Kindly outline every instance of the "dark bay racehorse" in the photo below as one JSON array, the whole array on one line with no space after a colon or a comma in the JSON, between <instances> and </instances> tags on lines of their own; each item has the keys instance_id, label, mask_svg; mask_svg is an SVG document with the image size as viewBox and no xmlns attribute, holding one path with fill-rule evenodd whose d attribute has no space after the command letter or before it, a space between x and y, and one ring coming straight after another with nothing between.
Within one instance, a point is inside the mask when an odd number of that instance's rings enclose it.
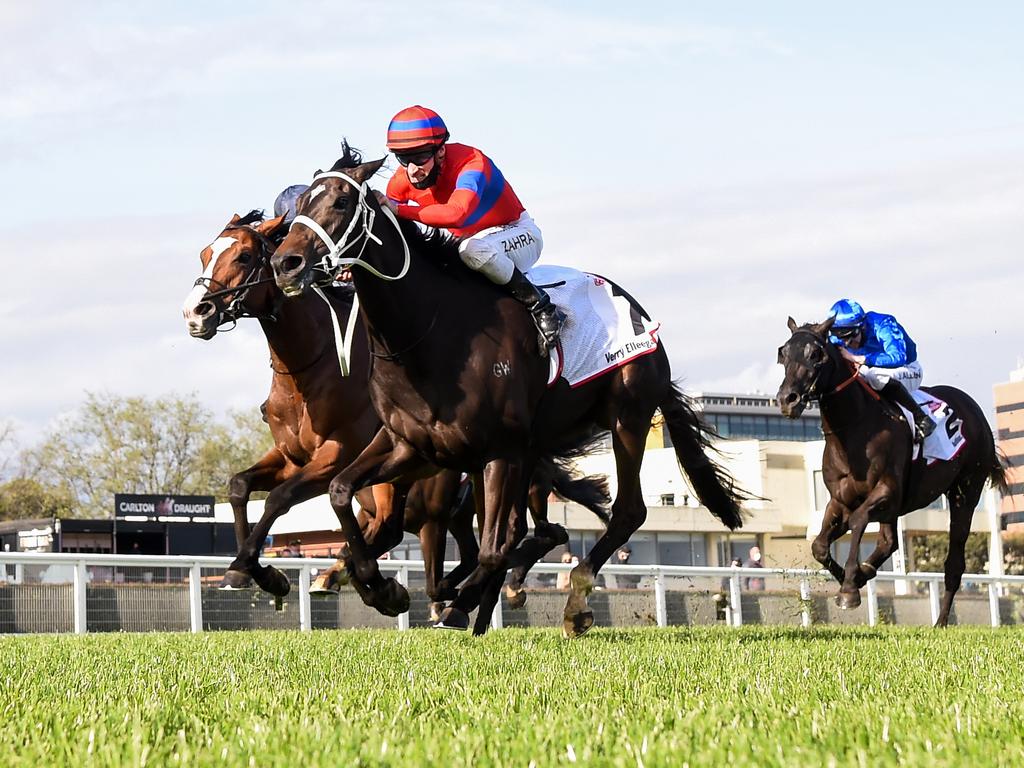
<instances>
[{"instance_id":1,"label":"dark bay racehorse","mask_svg":"<svg viewBox=\"0 0 1024 768\"><path fill-rule=\"evenodd\" d=\"M965 568L965 546L972 518L986 481L1006 490L1005 470L995 448L992 432L978 403L960 390L947 386L923 387L924 391L949 404L959 425L966 444L953 459L929 464L922 458L912 460L914 444L911 432L901 414L887 406L827 339L833 320L800 326L789 318L790 339L779 350L779 361L785 368L785 378L777 394L782 414L795 419L809 401L819 401L825 442L822 466L823 478L830 495L821 531L812 544L812 554L842 584L836 603L846 609L860 605L859 588L876 575L878 567L897 549L896 518L926 506L945 493L950 508L950 542L945 567L945 591L937 626L947 626L951 607ZM862 537L868 522L880 523L878 546L864 563L857 563ZM831 556L831 544L849 530L851 534L850 554L843 568Z\"/></svg>"},{"instance_id":2,"label":"dark bay racehorse","mask_svg":"<svg viewBox=\"0 0 1024 768\"><path fill-rule=\"evenodd\" d=\"M350 506L353 491L373 483L417 475L427 463L482 474L484 503L480 564L445 613L445 626L466 627L470 610L480 605L475 631L484 632L506 571L533 557L533 543L524 538L527 479L540 458L597 429L611 430L619 485L608 528L585 559L573 571L563 627L568 636L583 634L594 622L587 600L599 569L645 520L646 511L639 484L639 472L652 417L660 407L678 456L698 497L729 529L741 526L742 491L707 455L709 434L671 380L667 355L662 347L574 390L563 381L547 389L547 360L538 353L536 332L529 314L502 290L460 263L456 242L437 234L425 237L412 222L399 222L378 204L366 184L384 161L365 163L345 145L345 154L328 173L317 173L311 188L297 201L300 215L272 260L279 285L287 295L301 295L311 284L314 267L325 258L356 257L353 276L375 357L369 395L385 426L356 461L331 483L331 498L353 550L356 576L371 590L391 589L366 551Z\"/></svg>"},{"instance_id":3,"label":"dark bay racehorse","mask_svg":"<svg viewBox=\"0 0 1024 768\"><path fill-rule=\"evenodd\" d=\"M200 257L205 271L185 303L185 315L191 336L211 339L222 325L246 317L258 317L267 338L273 375L270 395L264 407L275 445L259 462L231 478L230 490L239 554L224 578L225 587L242 587L253 577L261 587L275 594L287 594L289 584L283 573L258 563L258 549L274 521L297 503L326 492L329 482L368 442L380 424L366 394L369 360L365 332L358 318L346 338L351 338L349 376L342 376L331 311L344 328L355 296L351 288L327 286L296 301L285 302L271 276L269 259L286 230L280 217L265 222L257 210L241 218L236 216ZM475 501L469 493L460 493L460 473L448 470L414 483L408 492L403 514L393 514L398 503L390 486L382 485L360 492L359 525L375 557L401 542L403 528L419 536L426 569L427 589L435 614L440 600L455 597L454 587L476 567L478 547L472 528ZM607 488L594 478L575 479L563 468L546 463L537 474L532 490L541 528L546 524L546 498L552 488L604 516ZM246 514L247 501L253 491L270 491L264 514L254 530L250 530ZM450 530L458 545L462 562L451 574L442 579L446 534ZM319 575L315 591L336 591L348 576L342 564ZM554 525L554 538L565 531Z\"/></svg>"}]
</instances>

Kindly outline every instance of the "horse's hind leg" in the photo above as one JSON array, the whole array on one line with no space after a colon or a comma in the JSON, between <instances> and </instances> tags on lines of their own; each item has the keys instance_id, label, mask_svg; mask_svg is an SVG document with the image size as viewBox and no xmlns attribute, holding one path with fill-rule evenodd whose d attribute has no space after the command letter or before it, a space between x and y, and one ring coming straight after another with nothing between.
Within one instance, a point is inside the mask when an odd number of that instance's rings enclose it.
<instances>
[{"instance_id":1,"label":"horse's hind leg","mask_svg":"<svg viewBox=\"0 0 1024 768\"><path fill-rule=\"evenodd\" d=\"M542 470L538 470L535 474L529 490L529 508L534 521L534 532L532 536L527 536L516 550L524 562L512 569L509 583L506 587L506 597L511 608L520 608L526 603L526 595L523 584L530 569L541 559L555 548L568 542L568 534L562 526L548 522L547 499L553 488L550 477Z\"/></svg>"},{"instance_id":2,"label":"horse's hind leg","mask_svg":"<svg viewBox=\"0 0 1024 768\"><path fill-rule=\"evenodd\" d=\"M954 597L960 587L963 574L965 570L965 550L974 511L980 497L986 479L982 476L959 481L947 494L950 507L950 539L944 567L945 575L945 590L935 627L947 627Z\"/></svg>"},{"instance_id":3,"label":"horse's hind leg","mask_svg":"<svg viewBox=\"0 0 1024 768\"><path fill-rule=\"evenodd\" d=\"M597 573L617 548L628 541L629 537L643 524L647 514L641 491L639 475L647 436L654 410L653 408L635 408L632 414L619 413L612 436L618 487L608 526L589 553L570 573L570 590L563 616L563 636L570 638L580 636L593 626L594 618L586 599L593 589Z\"/></svg>"}]
</instances>

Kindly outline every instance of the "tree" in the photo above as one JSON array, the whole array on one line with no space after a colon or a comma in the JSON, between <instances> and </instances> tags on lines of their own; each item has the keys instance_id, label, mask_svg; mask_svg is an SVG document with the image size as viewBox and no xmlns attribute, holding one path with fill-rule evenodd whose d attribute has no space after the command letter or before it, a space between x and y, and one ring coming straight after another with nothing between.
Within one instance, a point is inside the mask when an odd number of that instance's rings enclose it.
<instances>
[{"instance_id":1,"label":"tree","mask_svg":"<svg viewBox=\"0 0 1024 768\"><path fill-rule=\"evenodd\" d=\"M916 570L923 572L942 572L949 546L949 535L944 533L913 537L914 566ZM989 560L989 534L981 532L968 533L965 551L966 573L984 573Z\"/></svg>"},{"instance_id":2,"label":"tree","mask_svg":"<svg viewBox=\"0 0 1024 768\"><path fill-rule=\"evenodd\" d=\"M73 501L63 489L44 486L35 480L24 478L16 478L0 486L0 520L30 519L71 516L73 508Z\"/></svg>"},{"instance_id":3,"label":"tree","mask_svg":"<svg viewBox=\"0 0 1024 768\"><path fill-rule=\"evenodd\" d=\"M88 393L82 406L51 429L40 445L24 453L22 474L46 486L54 487L71 499L75 517L109 517L115 493L212 494L225 499L229 474L256 461L271 443L266 425L247 414L231 414L232 426L217 424L211 413L200 404L195 396L168 396L155 399Z\"/></svg>"},{"instance_id":4,"label":"tree","mask_svg":"<svg viewBox=\"0 0 1024 768\"><path fill-rule=\"evenodd\" d=\"M3 480L11 470L14 462L14 457L17 451L14 427L12 423L8 421L0 422L0 480Z\"/></svg>"}]
</instances>

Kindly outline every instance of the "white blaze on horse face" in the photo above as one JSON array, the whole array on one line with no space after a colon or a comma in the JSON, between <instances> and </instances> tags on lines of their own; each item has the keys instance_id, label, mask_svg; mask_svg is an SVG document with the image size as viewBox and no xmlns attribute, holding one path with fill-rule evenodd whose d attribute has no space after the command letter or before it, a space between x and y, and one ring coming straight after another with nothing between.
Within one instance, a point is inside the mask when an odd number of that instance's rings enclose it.
<instances>
[{"instance_id":1,"label":"white blaze on horse face","mask_svg":"<svg viewBox=\"0 0 1024 768\"><path fill-rule=\"evenodd\" d=\"M185 299L183 307L184 318L189 319L195 314L195 310L206 294L219 256L238 241L233 237L218 237L209 247L212 253L211 257L198 282Z\"/></svg>"}]
</instances>

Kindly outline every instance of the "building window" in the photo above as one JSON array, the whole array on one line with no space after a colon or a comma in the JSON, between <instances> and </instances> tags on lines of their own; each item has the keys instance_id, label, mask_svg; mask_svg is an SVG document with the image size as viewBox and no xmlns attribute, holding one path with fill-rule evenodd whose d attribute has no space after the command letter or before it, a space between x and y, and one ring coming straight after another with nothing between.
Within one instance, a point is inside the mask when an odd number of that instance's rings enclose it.
<instances>
[{"instance_id":1,"label":"building window","mask_svg":"<svg viewBox=\"0 0 1024 768\"><path fill-rule=\"evenodd\" d=\"M672 492L667 494L661 494L660 499L660 506L675 506L675 496Z\"/></svg>"},{"instance_id":2,"label":"building window","mask_svg":"<svg viewBox=\"0 0 1024 768\"><path fill-rule=\"evenodd\" d=\"M657 536L657 563L663 565L702 566L707 565L707 547L705 534L693 533L667 534L660 532Z\"/></svg>"}]
</instances>

